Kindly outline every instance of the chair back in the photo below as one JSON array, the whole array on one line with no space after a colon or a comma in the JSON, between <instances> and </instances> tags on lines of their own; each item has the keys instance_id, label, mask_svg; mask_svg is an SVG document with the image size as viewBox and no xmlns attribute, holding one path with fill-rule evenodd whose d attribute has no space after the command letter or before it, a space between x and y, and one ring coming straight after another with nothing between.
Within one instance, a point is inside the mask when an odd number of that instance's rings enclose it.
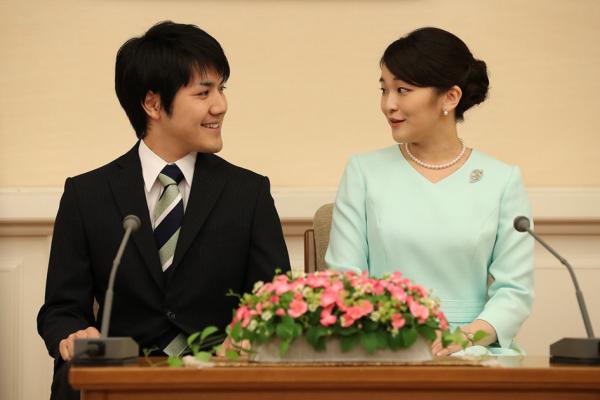
<instances>
[{"instance_id":1,"label":"chair back","mask_svg":"<svg viewBox=\"0 0 600 400\"><path fill-rule=\"evenodd\" d=\"M313 229L305 232L304 244L305 246L305 272L321 271L327 269L324 259L328 244L332 221L332 216L334 205L333 203L329 203L320 207L316 212L313 218Z\"/></svg>"}]
</instances>

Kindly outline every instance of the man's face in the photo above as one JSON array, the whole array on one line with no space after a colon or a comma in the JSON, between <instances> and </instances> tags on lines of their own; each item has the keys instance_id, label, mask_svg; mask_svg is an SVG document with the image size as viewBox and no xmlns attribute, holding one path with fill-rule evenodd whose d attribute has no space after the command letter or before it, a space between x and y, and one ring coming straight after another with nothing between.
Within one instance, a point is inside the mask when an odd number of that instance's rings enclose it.
<instances>
[{"instance_id":1,"label":"man's face","mask_svg":"<svg viewBox=\"0 0 600 400\"><path fill-rule=\"evenodd\" d=\"M223 92L224 86L221 78L213 69L207 69L203 76L195 70L189 83L178 90L172 102L172 111L170 115L161 106L159 119L145 140L152 150L167 161L174 161L191 152L216 153L220 151L223 145L221 131L224 116L227 110L227 102Z\"/></svg>"}]
</instances>

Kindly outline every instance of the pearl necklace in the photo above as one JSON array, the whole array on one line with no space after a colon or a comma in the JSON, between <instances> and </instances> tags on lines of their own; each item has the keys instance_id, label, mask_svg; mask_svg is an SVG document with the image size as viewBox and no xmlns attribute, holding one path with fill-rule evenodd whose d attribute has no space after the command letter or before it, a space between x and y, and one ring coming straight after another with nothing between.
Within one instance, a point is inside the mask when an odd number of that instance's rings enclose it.
<instances>
[{"instance_id":1,"label":"pearl necklace","mask_svg":"<svg viewBox=\"0 0 600 400\"><path fill-rule=\"evenodd\" d=\"M457 163L463 156L466 150L466 147L463 140L459 138L458 140L461 142L462 148L460 152L457 157L450 161L446 163L440 164L432 164L424 162L415 157L411 152L409 148L409 143L404 143L405 150L408 155L414 162L423 167L430 169L438 170L447 168Z\"/></svg>"}]
</instances>

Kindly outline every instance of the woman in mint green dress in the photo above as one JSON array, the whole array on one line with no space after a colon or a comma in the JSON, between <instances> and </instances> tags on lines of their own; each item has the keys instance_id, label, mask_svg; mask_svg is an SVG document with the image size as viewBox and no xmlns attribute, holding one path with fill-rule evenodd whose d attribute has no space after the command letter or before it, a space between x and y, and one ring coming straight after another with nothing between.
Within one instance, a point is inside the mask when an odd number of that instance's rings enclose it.
<instances>
[{"instance_id":1,"label":"woman in mint green dress","mask_svg":"<svg viewBox=\"0 0 600 400\"><path fill-rule=\"evenodd\" d=\"M352 157L347 165L337 193L329 246L325 259L329 267L340 270L368 271L373 276L399 271L414 282L432 290L432 295L440 299L442 308L452 327L461 326L472 347L467 352L488 352L494 354L516 354L515 336L530 312L533 299L533 239L513 229L513 219L520 215L531 216L529 203L519 168L508 165L474 149L467 148L458 136L456 123L463 120L463 112L486 99L489 84L485 62L474 58L465 44L451 33L435 28L422 28L392 43L381 58L381 108L391 127L393 138L398 144L376 151ZM431 347L435 355L446 355L460 350L456 345L443 349L438 339ZM473 343L471 334L480 329L489 334L477 343Z\"/></svg>"}]
</instances>

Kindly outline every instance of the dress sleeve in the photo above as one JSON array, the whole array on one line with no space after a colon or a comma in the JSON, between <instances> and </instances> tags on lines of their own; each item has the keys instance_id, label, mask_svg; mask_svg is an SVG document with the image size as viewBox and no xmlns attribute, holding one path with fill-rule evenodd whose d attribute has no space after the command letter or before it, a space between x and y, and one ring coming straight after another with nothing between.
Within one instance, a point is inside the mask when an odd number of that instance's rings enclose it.
<instances>
[{"instance_id":1,"label":"dress sleeve","mask_svg":"<svg viewBox=\"0 0 600 400\"><path fill-rule=\"evenodd\" d=\"M478 319L485 320L495 328L500 346L504 348L509 348L520 327L530 313L534 296L534 255L534 241L530 235L516 231L513 226L514 218L521 215L526 216L531 219L531 212L528 198L522 180L520 171L518 167L513 167L500 204L496 241L493 249L491 262L487 270L494 280L488 288L488 300Z\"/></svg>"},{"instance_id":2,"label":"dress sleeve","mask_svg":"<svg viewBox=\"0 0 600 400\"><path fill-rule=\"evenodd\" d=\"M358 272L368 269L368 261L369 255L366 226L366 184L357 157L352 157L346 167L338 189L333 214L329 245L325 257L325 262L330 268L344 271L348 270Z\"/></svg>"}]
</instances>

